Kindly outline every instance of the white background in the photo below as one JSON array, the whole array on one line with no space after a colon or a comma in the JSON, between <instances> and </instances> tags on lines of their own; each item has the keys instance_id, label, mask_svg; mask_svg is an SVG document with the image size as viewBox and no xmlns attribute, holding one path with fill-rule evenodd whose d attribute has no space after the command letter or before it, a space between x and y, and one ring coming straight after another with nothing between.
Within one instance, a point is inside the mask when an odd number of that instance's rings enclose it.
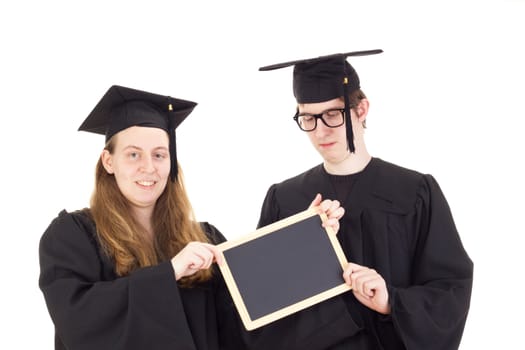
<instances>
[{"instance_id":1,"label":"white background","mask_svg":"<svg viewBox=\"0 0 525 350\"><path fill-rule=\"evenodd\" d=\"M524 190L522 171L524 100L525 1L438 1L432 2L356 1L238 1L87 1L80 5L67 1L20 1L0 4L0 77L2 220L0 252L0 317L3 324L0 349L52 349L53 329L38 283L38 241L45 228L61 209L74 210L88 205L96 160L103 145L103 137L75 131L110 85L118 84L199 102L197 108L177 130L179 158L185 173L187 187L198 219L215 224L229 239L255 230L262 200L269 185L318 164L321 160L291 119L295 107L291 89L291 69L258 73L257 67L283 61L356 50L383 48L384 54L351 59L371 103L366 140L373 155L435 176L448 199L464 244L476 266L471 308L461 349L514 348L521 343L524 282L521 240Z\"/></svg>"}]
</instances>

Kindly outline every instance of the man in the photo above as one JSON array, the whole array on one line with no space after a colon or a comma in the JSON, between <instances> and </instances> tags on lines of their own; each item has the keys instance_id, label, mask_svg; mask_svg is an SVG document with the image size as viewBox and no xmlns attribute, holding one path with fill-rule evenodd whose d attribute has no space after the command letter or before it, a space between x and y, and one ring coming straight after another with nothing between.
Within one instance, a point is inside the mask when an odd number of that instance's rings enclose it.
<instances>
[{"instance_id":1,"label":"man","mask_svg":"<svg viewBox=\"0 0 525 350\"><path fill-rule=\"evenodd\" d=\"M324 56L263 67L259 70L270 70L293 66L293 91L298 104L294 119L300 129L305 132L314 147L323 158L323 163L300 174L270 187L264 201L258 226L262 227L303 210L316 193L321 193L323 197L337 199L346 211L337 237L349 262L342 277L353 290L342 295L351 316L359 327L359 331L352 330L342 342L333 348L342 349L454 349L459 347L469 308L473 274L473 264L464 249L457 231L447 202L434 177L386 162L368 153L364 138L369 102L362 90L357 72L347 61L347 57L377 54L383 50L371 50Z\"/></svg>"}]
</instances>

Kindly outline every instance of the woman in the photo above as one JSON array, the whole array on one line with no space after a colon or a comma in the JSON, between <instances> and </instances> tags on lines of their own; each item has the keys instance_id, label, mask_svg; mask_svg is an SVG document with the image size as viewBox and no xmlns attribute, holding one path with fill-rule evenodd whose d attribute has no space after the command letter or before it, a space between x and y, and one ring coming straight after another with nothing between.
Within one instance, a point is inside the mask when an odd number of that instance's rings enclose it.
<instances>
[{"instance_id":1,"label":"woman","mask_svg":"<svg viewBox=\"0 0 525 350\"><path fill-rule=\"evenodd\" d=\"M176 159L175 129L193 110L195 103L113 85L81 126L80 130L106 134L106 144L96 167L96 183L89 208L73 212L62 211L52 222L42 237L40 244L40 261L41 271L39 283L56 330L55 349L243 349L248 347L242 340L251 339L243 330L224 283L213 262L221 263L222 257L215 245L226 240L212 224L195 222ZM338 230L337 218L343 213L337 202L322 201L319 195L311 205L321 205L331 218L329 223ZM260 332L249 341L262 347L280 341L271 333Z\"/></svg>"}]
</instances>

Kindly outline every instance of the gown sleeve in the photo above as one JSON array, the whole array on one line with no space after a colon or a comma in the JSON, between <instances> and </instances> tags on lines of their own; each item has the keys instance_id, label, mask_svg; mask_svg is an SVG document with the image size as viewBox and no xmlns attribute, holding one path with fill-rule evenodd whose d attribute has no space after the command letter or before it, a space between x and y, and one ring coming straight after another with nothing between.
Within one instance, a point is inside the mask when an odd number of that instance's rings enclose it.
<instances>
[{"instance_id":1,"label":"gown sleeve","mask_svg":"<svg viewBox=\"0 0 525 350\"><path fill-rule=\"evenodd\" d=\"M278 220L279 216L279 207L277 202L275 198L276 188L276 184L271 185L266 194L261 210L259 221L256 228L260 228L273 223Z\"/></svg>"},{"instance_id":2,"label":"gown sleeve","mask_svg":"<svg viewBox=\"0 0 525 350\"><path fill-rule=\"evenodd\" d=\"M114 278L103 280L103 261L95 241L79 218L63 211L50 225L42 237L39 245L40 265L40 274L39 285L43 293L51 317L55 325L57 341L68 349L124 349L128 350L141 349L195 349L191 333L187 324L183 307L171 264L167 262L151 267L138 269L126 277Z\"/></svg>"},{"instance_id":3,"label":"gown sleeve","mask_svg":"<svg viewBox=\"0 0 525 350\"><path fill-rule=\"evenodd\" d=\"M473 275L473 264L464 249L454 223L451 212L443 194L434 178L425 174L419 189L415 213L407 223L416 234L414 254L413 258L411 284L406 287L398 287L388 286L392 313L391 317L397 332L407 349L457 349L459 345L469 309Z\"/></svg>"}]
</instances>

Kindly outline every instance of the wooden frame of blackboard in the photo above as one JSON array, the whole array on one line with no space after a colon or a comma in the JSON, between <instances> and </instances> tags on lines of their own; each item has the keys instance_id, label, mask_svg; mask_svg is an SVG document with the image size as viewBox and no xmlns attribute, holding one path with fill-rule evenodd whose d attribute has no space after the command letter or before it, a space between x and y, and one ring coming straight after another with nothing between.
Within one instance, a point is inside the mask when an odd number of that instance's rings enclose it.
<instances>
[{"instance_id":1,"label":"wooden frame of blackboard","mask_svg":"<svg viewBox=\"0 0 525 350\"><path fill-rule=\"evenodd\" d=\"M327 220L327 216L316 206L250 233L235 240L225 242L218 245L224 257L224 262L219 267L244 325L247 330L252 330L294 313L351 289L343 280L342 273L348 262L334 232L331 227L323 227L321 223Z\"/></svg>"}]
</instances>

